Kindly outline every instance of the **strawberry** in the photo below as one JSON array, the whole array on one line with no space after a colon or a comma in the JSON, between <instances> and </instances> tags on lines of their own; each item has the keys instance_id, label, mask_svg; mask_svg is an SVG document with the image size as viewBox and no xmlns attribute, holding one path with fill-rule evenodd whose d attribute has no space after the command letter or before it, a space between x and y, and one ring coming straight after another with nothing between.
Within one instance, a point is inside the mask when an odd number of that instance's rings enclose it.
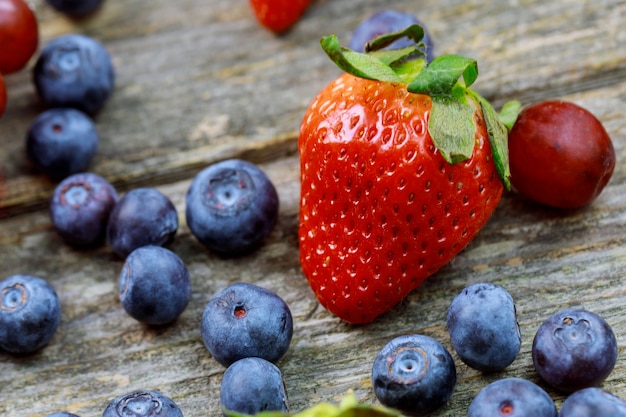
<instances>
[{"instance_id":1,"label":"strawberry","mask_svg":"<svg viewBox=\"0 0 626 417\"><path fill-rule=\"evenodd\" d=\"M312 0L250 0L250 4L259 23L268 29L276 33L283 33L293 26L300 18Z\"/></svg>"},{"instance_id":2,"label":"strawberry","mask_svg":"<svg viewBox=\"0 0 626 417\"><path fill-rule=\"evenodd\" d=\"M423 30L415 24L403 31L380 37L371 44L366 55L339 46L335 36L322 38L322 46L331 59L346 72L323 89L313 101L303 117L298 143L301 163L301 190L299 235L301 268L318 300L327 310L349 323L368 323L391 308L466 247L488 220L498 204L504 189L510 188L507 149L507 134L520 103L511 103L499 116L486 100L469 88L478 74L475 60L453 55L437 57L427 66L423 57L413 58L418 53ZM416 46L394 51L378 50L402 35L414 39Z\"/></svg>"}]
</instances>

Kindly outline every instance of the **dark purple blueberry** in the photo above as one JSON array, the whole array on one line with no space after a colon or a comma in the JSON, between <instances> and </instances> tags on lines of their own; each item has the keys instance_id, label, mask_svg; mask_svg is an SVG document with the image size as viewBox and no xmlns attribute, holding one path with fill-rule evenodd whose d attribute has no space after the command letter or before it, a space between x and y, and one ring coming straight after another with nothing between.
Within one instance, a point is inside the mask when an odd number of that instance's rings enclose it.
<instances>
[{"instance_id":1,"label":"dark purple blueberry","mask_svg":"<svg viewBox=\"0 0 626 417\"><path fill-rule=\"evenodd\" d=\"M254 164L242 160L232 159L212 164L197 174L188 191L186 198L186 218L189 228L199 241L212 250L223 255L240 255L257 248L271 231L277 222L279 203L277 192L267 175Z\"/></svg>"},{"instance_id":2,"label":"dark purple blueberry","mask_svg":"<svg viewBox=\"0 0 626 417\"><path fill-rule=\"evenodd\" d=\"M542 388L530 381L524 379L511 377L494 381L483 388L479 392L472 401L469 407L467 417L493 417L497 416L516 417L557 417L557 409L552 399Z\"/></svg>"},{"instance_id":3,"label":"dark purple blueberry","mask_svg":"<svg viewBox=\"0 0 626 417\"><path fill-rule=\"evenodd\" d=\"M153 245L164 246L172 242L178 229L178 215L175 207L169 198L154 188L136 188L126 193L114 207L110 215L107 227L107 239L114 252L122 258L126 258L133 250L142 246Z\"/></svg>"},{"instance_id":4,"label":"dark purple blueberry","mask_svg":"<svg viewBox=\"0 0 626 417\"><path fill-rule=\"evenodd\" d=\"M0 348L15 354L25 354L34 352L47 344L55 333L60 323L61 311L59 299L54 289L43 279L32 275L18 274L9 277L0 282Z\"/></svg>"},{"instance_id":5,"label":"dark purple blueberry","mask_svg":"<svg viewBox=\"0 0 626 417\"><path fill-rule=\"evenodd\" d=\"M98 112L109 98L114 88L114 68L108 51L101 43L90 37L79 34L66 34L53 39L44 46L35 64L33 76L36 89L43 102L50 107L70 107L79 109L88 114L93 115Z\"/></svg>"},{"instance_id":6,"label":"dark purple blueberry","mask_svg":"<svg viewBox=\"0 0 626 417\"><path fill-rule=\"evenodd\" d=\"M555 313L540 326L535 335L532 347L532 357L535 368L538 373L548 384L561 391L570 392L597 385L604 381L613 369L616 363L618 350L615 334L607 322L595 313L582 309L571 308Z\"/></svg>"},{"instance_id":7,"label":"dark purple blueberry","mask_svg":"<svg viewBox=\"0 0 626 417\"><path fill-rule=\"evenodd\" d=\"M510 294L502 287L489 283L477 283L467 287L455 296L449 308L447 315L447 325L453 346L460 359L470 367L485 372L490 372L502 370L513 362L520 350L521 344L521 336L517 321L514 301Z\"/></svg>"},{"instance_id":8,"label":"dark purple blueberry","mask_svg":"<svg viewBox=\"0 0 626 417\"><path fill-rule=\"evenodd\" d=\"M606 416L615 417L626 417L626 402L614 394L603 389L595 387L589 387L574 392L568 396L561 406L558 417L602 417Z\"/></svg>"},{"instance_id":9,"label":"dark purple blueberry","mask_svg":"<svg viewBox=\"0 0 626 417\"><path fill-rule=\"evenodd\" d=\"M49 414L46 416L44 417L78 417L80 416L67 412L54 412L56 413Z\"/></svg>"},{"instance_id":10,"label":"dark purple blueberry","mask_svg":"<svg viewBox=\"0 0 626 417\"><path fill-rule=\"evenodd\" d=\"M56 187L50 202L49 210L52 223L58 233L68 244L78 247L91 247L104 243L107 224L110 213L118 200L118 196L114 187L101 176L91 173L79 173L66 178Z\"/></svg>"},{"instance_id":11,"label":"dark purple blueberry","mask_svg":"<svg viewBox=\"0 0 626 417\"><path fill-rule=\"evenodd\" d=\"M282 298L270 290L248 283L236 283L219 292L209 301L204 310L201 322L201 333L205 345L213 357L222 365L227 366L240 359L251 356L261 357L271 362L276 362L288 351L293 332L293 321L289 307Z\"/></svg>"},{"instance_id":12,"label":"dark purple blueberry","mask_svg":"<svg viewBox=\"0 0 626 417\"><path fill-rule=\"evenodd\" d=\"M126 259L121 271L119 281L119 295L122 306L128 314L140 322L152 325L160 325L172 322L182 313L188 304L191 294L190 277L184 262L174 252L159 246L143 246L132 251Z\"/></svg>"},{"instance_id":13,"label":"dark purple blueberry","mask_svg":"<svg viewBox=\"0 0 626 417\"><path fill-rule=\"evenodd\" d=\"M425 59L429 62L433 60L433 42L426 28L420 20L412 14L395 10L386 9L376 13L361 22L354 30L349 44L349 48L355 51L362 52L364 51L366 43L383 34L398 31L406 28L411 25L416 24L420 25L424 30L424 37L423 39L424 47L420 48L426 55ZM404 38L396 41L387 47L387 49L398 49L410 46L413 44L411 40Z\"/></svg>"},{"instance_id":14,"label":"dark purple blueberry","mask_svg":"<svg viewBox=\"0 0 626 417\"><path fill-rule=\"evenodd\" d=\"M83 17L93 13L100 7L104 0L47 0L47 3L60 12L71 17Z\"/></svg>"},{"instance_id":15,"label":"dark purple blueberry","mask_svg":"<svg viewBox=\"0 0 626 417\"><path fill-rule=\"evenodd\" d=\"M102 417L183 417L182 412L175 402L163 394L154 391L142 390L125 394L112 401L106 408L103 413Z\"/></svg>"},{"instance_id":16,"label":"dark purple blueberry","mask_svg":"<svg viewBox=\"0 0 626 417\"><path fill-rule=\"evenodd\" d=\"M419 334L412 334L397 337L391 340L377 355L374 361L371 376L375 394L378 399L383 405L411 415L428 413L440 408L448 402L454 390L457 378L455 364L447 349L440 343L431 337Z\"/></svg>"},{"instance_id":17,"label":"dark purple blueberry","mask_svg":"<svg viewBox=\"0 0 626 417\"><path fill-rule=\"evenodd\" d=\"M26 149L28 155L38 169L53 179L61 179L73 174L84 171L89 165L96 154L98 148L99 136L93 121L88 115L79 110L70 108L58 108L45 111L34 120L27 133L26 140Z\"/></svg>"},{"instance_id":18,"label":"dark purple blueberry","mask_svg":"<svg viewBox=\"0 0 626 417\"><path fill-rule=\"evenodd\" d=\"M270 362L264 359L256 357L247 357L239 360L230 365L224 373L221 384L220 393L220 400L223 410L250 415L254 415L266 411L273 411L288 412L288 398L280 369Z\"/></svg>"}]
</instances>

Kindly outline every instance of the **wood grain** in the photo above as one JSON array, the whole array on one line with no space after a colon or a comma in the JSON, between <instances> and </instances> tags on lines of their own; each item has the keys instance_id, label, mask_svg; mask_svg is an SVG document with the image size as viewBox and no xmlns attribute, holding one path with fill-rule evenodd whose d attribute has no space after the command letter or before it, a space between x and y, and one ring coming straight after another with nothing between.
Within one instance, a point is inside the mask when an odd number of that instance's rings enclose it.
<instances>
[{"instance_id":1,"label":"wood grain","mask_svg":"<svg viewBox=\"0 0 626 417\"><path fill-rule=\"evenodd\" d=\"M183 258L192 276L193 295L189 307L173 325L160 328L143 327L124 313L116 297L116 284L122 263L107 246L84 252L65 246L50 225L46 204L55 184L37 173L24 156L24 135L34 117L43 109L32 87L29 69L6 78L10 104L0 122L0 163L7 179L5 196L0 202L0 271L3 276L24 272L45 277L57 290L64 310L61 326L49 345L33 356L17 358L0 352L0 415L37 417L65 409L84 417L99 416L112 398L136 389L157 389L174 399L186 417L219 416L219 385L224 368L211 358L202 343L198 325L203 308L214 293L237 281L253 282L278 292L291 306L295 327L291 349L279 363L294 412L320 401L336 401L352 389L359 400L376 404L370 381L371 364L379 348L396 335L417 332L435 337L451 350L444 319L451 298L466 285L484 280L505 286L516 300L524 344L517 360L502 373L482 375L456 360L459 380L451 402L434 416L464 416L474 395L489 382L505 376L525 377L543 386L559 405L565 396L543 385L533 369L530 352L534 331L547 316L563 307L582 306L602 315L612 325L619 342L618 364L603 386L626 399L626 321L623 313L626 302L626 171L623 164L626 150L626 28L626 2L616 0L547 2L535 0L422 2L414 0L395 1L393 8L414 12L426 23L436 43L436 53L460 53L478 58L481 73L475 87L498 106L515 97L526 104L545 98L563 98L585 106L602 121L614 142L618 162L613 178L598 200L582 211L564 212L540 207L513 193L506 194L488 224L464 251L393 310L369 325L349 326L322 310L299 269L297 235L299 194L297 136L301 116L316 93L339 73L319 48L319 37L335 32L345 43L361 18L390 5L383 0L317 0L297 26L285 36L276 37L256 25L246 1L192 0L131 0L106 2L100 13L81 21L68 20L39 0L34 2L40 23L42 43L62 33L81 32L102 40L113 56L117 71L116 91L96 120L101 137L100 149L91 170L112 181L121 193L138 186L154 186L170 197L178 209L181 225L172 249ZM260 251L240 259L224 260L206 251L191 235L184 221L184 195L195 173L210 162L236 156L258 163L276 184L281 202L279 223Z\"/></svg>"}]
</instances>

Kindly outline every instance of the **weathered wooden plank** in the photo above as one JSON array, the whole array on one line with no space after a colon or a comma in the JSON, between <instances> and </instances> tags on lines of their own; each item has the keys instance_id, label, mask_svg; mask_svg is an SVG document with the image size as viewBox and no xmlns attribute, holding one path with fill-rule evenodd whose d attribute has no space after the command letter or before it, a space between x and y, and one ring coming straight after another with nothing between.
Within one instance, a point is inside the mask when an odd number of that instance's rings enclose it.
<instances>
[{"instance_id":1,"label":"weathered wooden plank","mask_svg":"<svg viewBox=\"0 0 626 417\"><path fill-rule=\"evenodd\" d=\"M626 292L623 282L626 265L626 172L622 163L626 156L626 125L622 110L626 105L625 2L453 1L425 4L407 0L394 3L400 9L415 11L428 24L440 53L458 52L479 58L481 73L476 88L497 104L514 97L526 102L557 96L580 103L598 116L614 139L618 163L613 179L593 206L568 214L536 206L513 193L506 195L489 223L469 247L392 311L366 326L349 326L320 308L299 269L297 239L299 182L296 140L300 118L315 93L339 72L319 50L318 37L335 31L344 40L362 17L389 4L381 0L316 2L294 31L279 39L257 27L245 2L137 0L107 3L101 13L86 21L72 22L53 12L41 1L35 1L44 39L75 30L98 37L110 48L118 69L118 84L114 96L96 120L103 139L93 170L112 180L122 192L140 185L156 186L173 200L182 225L171 248L184 259L192 276L193 296L190 305L174 325L152 330L126 316L116 297L116 283L122 263L107 247L81 252L64 245L51 227L45 206L54 184L33 172L23 154L23 133L40 108L26 72L8 78L10 104L0 123L0 161L8 177L8 194L0 203L0 237L0 270L3 276L29 272L49 279L58 292L63 306L62 324L49 346L32 357L17 358L0 352L0 415L33 417L64 409L82 416L100 415L111 398L135 389L158 389L174 399L187 417L219 415L219 385L223 368L209 356L200 338L199 323L204 305L215 292L236 281L254 282L278 292L290 304L295 322L293 344L280 363L294 411L320 401L336 401L349 389L362 401L375 402L369 377L373 357L392 336L416 331L436 337L451 349L444 322L447 307L453 296L470 282L489 281L505 286L516 299L523 342L519 358L502 373L484 376L457 361L459 380L453 399L437 416L464 416L471 399L485 383L504 376L521 376L539 383L560 403L564 397L538 381L530 356L532 338L541 321L562 306L584 306L604 316L617 333L620 351L618 365L603 386L626 398L626 323L623 317ZM184 196L194 173L209 162L238 155L261 164L278 187L281 203L279 224L260 251L240 259L223 260L206 251L189 232L184 220Z\"/></svg>"},{"instance_id":2,"label":"weathered wooden plank","mask_svg":"<svg viewBox=\"0 0 626 417\"><path fill-rule=\"evenodd\" d=\"M350 31L362 17L385 6L380 3L318 2L297 28L285 37L276 37L260 29L252 19L246 4L237 4L227 10L223 6L188 0L177 4L176 12L168 2L156 1L144 8L139 1L107 5L101 13L84 22L73 23L38 2L38 14L42 21L42 43L62 33L80 31L101 40L109 48L117 67L117 87L114 95L96 120L102 139L99 154L92 169L125 188L153 179L157 170L160 182L174 181L197 170L199 164L240 153L242 149L276 144L277 138L294 139L303 111L317 91L337 74L337 69L323 55L317 42L323 34L336 33L347 43ZM438 53L461 53L479 58L482 74L476 88L499 105L506 99L518 98L526 102L619 83L626 69L626 61L620 47L626 39L622 23L626 13L623 2L611 1L591 5L574 1L554 3L526 2L476 3L451 1L444 5L419 5L419 14L430 27ZM0 127L0 159L8 179L8 194L0 203L0 210L12 215L23 207L41 207L49 193L50 182L33 174L32 168L24 158L24 135L32 120L42 109L30 84L30 73L24 72L8 78L10 102ZM418 6L405 1L397 3L398 9L415 10ZM294 144L283 144L290 150Z\"/></svg>"}]
</instances>

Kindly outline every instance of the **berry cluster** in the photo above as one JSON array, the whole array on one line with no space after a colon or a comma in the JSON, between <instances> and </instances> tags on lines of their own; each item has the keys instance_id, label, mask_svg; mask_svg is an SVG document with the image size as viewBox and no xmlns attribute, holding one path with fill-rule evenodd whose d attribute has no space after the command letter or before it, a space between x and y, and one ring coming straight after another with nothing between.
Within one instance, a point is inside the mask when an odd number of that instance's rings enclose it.
<instances>
[{"instance_id":1,"label":"berry cluster","mask_svg":"<svg viewBox=\"0 0 626 417\"><path fill-rule=\"evenodd\" d=\"M79 34L67 34L54 39L43 48L33 68L35 89L47 109L34 120L26 135L27 155L38 169L53 180L59 181L50 200L49 212L52 225L64 242L76 248L93 248L107 243L114 254L124 260L119 276L119 298L121 306L133 319L150 326L170 325L183 313L191 298L191 278L184 261L167 247L174 239L179 227L179 215L171 199L155 188L134 188L120 196L115 187L100 175L86 171L97 152L99 137L93 118L102 108L114 90L115 71L106 48L95 39ZM224 290L209 303L202 319L201 333L211 354L227 367L221 399L225 407L234 410L288 410L281 372L273 363L285 355L291 340L293 325L290 310L282 299L270 291L250 284L240 283ZM186 219L192 233L209 250L221 256L234 257L252 252L262 244L277 223L279 204L276 189L266 174L254 164L237 159L215 162L197 174L187 193ZM42 278L29 275L14 275L0 282L0 349L18 355L35 353L50 342L61 322L61 306L54 288ZM152 391L137 391L118 397L105 410L103 416L140 415L176 417L183 416L177 405L163 394ZM102 1L80 2L50 0L50 5L72 17L79 17L94 12ZM21 0L12 0L21 19L29 18L27 26L12 15L7 18L25 27L26 35L35 36L37 27L32 10ZM253 401L240 402L241 384L246 386ZM25 65L32 54L11 66L2 67L3 73ZM252 375L258 375L259 386L255 388L242 383ZM2 110L7 99L3 81L0 87ZM54 417L76 417L71 413L61 412L50 415Z\"/></svg>"},{"instance_id":2,"label":"berry cluster","mask_svg":"<svg viewBox=\"0 0 626 417\"><path fill-rule=\"evenodd\" d=\"M592 312L582 309L567 309L554 314L539 327L533 340L532 355L536 371L544 382L562 392L573 393L571 403L592 395L589 389L594 389L595 403L599 407L614 407L626 414L626 403L607 392L598 396L596 386L602 383L614 368L617 357L617 343L614 333L606 321ZM376 396L382 404L412 415L422 415L442 407L452 396L456 382L456 368L452 357L441 343L425 335L415 334L400 336L392 340L379 352L372 369L372 383ZM476 283L468 286L456 295L449 306L446 323L452 344L459 359L468 366L485 374L504 371L519 354L521 343L514 300L504 288L491 283ZM485 386L474 398L468 410L468 417L486 417L494 415L556 417L557 411L554 401L544 389L529 380L511 377L504 377ZM564 417L570 415L565 407Z\"/></svg>"},{"instance_id":3,"label":"berry cluster","mask_svg":"<svg viewBox=\"0 0 626 417\"><path fill-rule=\"evenodd\" d=\"M59 183L55 189L49 205L50 215L53 226L66 243L78 248L94 247L107 242L113 252L125 261L119 277L119 295L122 306L132 317L145 324L160 325L172 322L181 314L189 302L191 289L189 274L183 262L176 254L165 247L174 240L178 227L178 214L176 208L168 197L155 188L137 188L130 190L119 199L115 188L101 176L87 172L70 175ZM187 204L187 222L199 241L215 253L224 256L235 256L247 253L261 245L276 223L278 212L278 195L268 176L255 165L241 160L225 160L211 165L197 175L189 189ZM35 350L41 345L36 345L27 351ZM162 299L169 299L168 303L162 303Z\"/></svg>"},{"instance_id":4,"label":"berry cluster","mask_svg":"<svg viewBox=\"0 0 626 417\"><path fill-rule=\"evenodd\" d=\"M273 292L258 286L246 283L236 283L216 294L205 307L201 322L201 333L206 348L217 361L227 368L222 380L220 398L223 409L252 415L264 411L289 411L286 392L280 369L275 364L288 350L293 332L293 322L290 309L283 299Z\"/></svg>"},{"instance_id":5,"label":"berry cluster","mask_svg":"<svg viewBox=\"0 0 626 417\"><path fill-rule=\"evenodd\" d=\"M115 72L109 54L101 43L84 35L74 34L57 37L44 47L33 68L36 91L48 109L38 116L27 133L26 146L30 159L45 175L59 181L49 205L51 222L63 241L75 247L93 247L107 242L113 252L124 261L119 277L120 306L134 319L151 327L171 324L184 312L192 296L191 277L182 259L167 247L177 236L179 214L170 199L156 188L133 188L120 197L114 186L96 174L85 172L96 154L99 138L92 118L101 110L114 90ZM288 352L293 334L293 319L288 305L276 292L242 281L220 291L205 305L199 333L210 355L225 368L219 397L225 413L255 414L265 411L289 412L288 399L282 375L276 363ZM616 160L610 139L598 121L585 110L563 102L548 102L525 108L511 132L511 181L520 192L542 203L567 208L577 208L592 202L609 180ZM210 165L198 173L187 189L185 219L193 236L210 251L222 257L240 256L260 248L278 221L279 196L268 176L253 164L235 158ZM532 346L532 361L539 377L551 387L570 394L557 414L562 417L585 415L626 415L626 403L612 394L596 387L609 376L617 361L617 340L609 324L602 317L584 309L569 309L555 313L538 328ZM422 334L401 335L388 342L373 360L371 377L374 394L383 405L411 414L431 413L445 405L453 395L458 372L453 357L441 342ZM490 283L478 283L464 288L451 302L445 322L454 351L463 364L483 373L502 372L520 353L521 339L514 300L504 288ZM16 274L0 282L0 348L14 354L28 354L43 348L52 338L60 323L61 307L56 292L43 278ZM534 178L519 161L527 161L528 136L538 137L549 145L564 136L554 134L556 128L592 131L587 160L560 158L572 173L582 166L591 167L584 194L578 193L573 201L562 198L550 200L560 189L568 198L572 194L565 183L531 194L543 177L560 179L557 173ZM502 378L485 386L470 403L467 416L557 416L556 405L538 384L519 378ZM105 408L103 417L128 415L180 417L183 413L171 399L156 391L135 391L116 398ZM10 54L9 62L0 61L0 74L22 69L35 51L38 40L29 9L20 1L0 0L11 4L20 53ZM373 15L355 30L351 48L359 49L378 35L420 23L414 16L389 10ZM48 0L58 10L76 18L93 13L103 0L82 2ZM297 13L285 21L267 20L270 30L284 32L309 4L296 1ZM419 50L428 62L434 59L431 37L425 32ZM6 104L6 91L0 75L0 114ZM553 148L566 149L578 138L573 134ZM47 417L77 417L61 411ZM11 50L17 45L3 45L0 37L0 49ZM401 43L390 43L395 49L407 46ZM541 152L537 164L544 166Z\"/></svg>"}]
</instances>

